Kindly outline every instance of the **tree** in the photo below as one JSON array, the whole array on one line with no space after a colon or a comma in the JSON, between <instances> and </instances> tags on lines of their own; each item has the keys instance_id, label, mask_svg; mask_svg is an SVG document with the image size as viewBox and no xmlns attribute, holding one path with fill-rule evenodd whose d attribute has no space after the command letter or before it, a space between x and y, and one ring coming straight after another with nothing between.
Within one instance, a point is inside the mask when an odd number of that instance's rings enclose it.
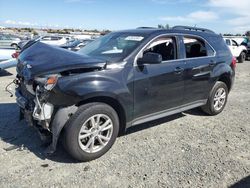
<instances>
[{"instance_id":1,"label":"tree","mask_svg":"<svg viewBox=\"0 0 250 188\"><path fill-rule=\"evenodd\" d=\"M162 24L158 24L158 28L160 29L164 29L164 26Z\"/></svg>"},{"instance_id":2,"label":"tree","mask_svg":"<svg viewBox=\"0 0 250 188\"><path fill-rule=\"evenodd\" d=\"M158 24L158 28L161 29L170 29L170 28L169 24L166 24L165 26L161 24Z\"/></svg>"}]
</instances>

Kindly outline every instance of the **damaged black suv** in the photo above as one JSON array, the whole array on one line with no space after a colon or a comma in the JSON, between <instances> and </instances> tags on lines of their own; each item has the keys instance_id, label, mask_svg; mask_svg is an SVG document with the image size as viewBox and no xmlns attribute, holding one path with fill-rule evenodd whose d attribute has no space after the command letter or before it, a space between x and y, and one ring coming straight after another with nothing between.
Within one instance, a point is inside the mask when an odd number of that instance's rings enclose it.
<instances>
[{"instance_id":1,"label":"damaged black suv","mask_svg":"<svg viewBox=\"0 0 250 188\"><path fill-rule=\"evenodd\" d=\"M76 53L41 43L32 41L25 45L20 54L18 59L16 83L16 100L20 108L20 114L29 124L37 128L42 138L49 139L50 144L46 153L54 153L59 137L61 135L66 150L76 159L82 161L87 161L95 159L101 156L109 150L115 141L118 134L123 132L129 127L194 108L199 107L205 112L211 115L219 114L225 107L229 91L232 87L234 79L236 62L221 36L207 29L178 26L168 30L148 28L141 28L110 33L89 44Z\"/></svg>"}]
</instances>

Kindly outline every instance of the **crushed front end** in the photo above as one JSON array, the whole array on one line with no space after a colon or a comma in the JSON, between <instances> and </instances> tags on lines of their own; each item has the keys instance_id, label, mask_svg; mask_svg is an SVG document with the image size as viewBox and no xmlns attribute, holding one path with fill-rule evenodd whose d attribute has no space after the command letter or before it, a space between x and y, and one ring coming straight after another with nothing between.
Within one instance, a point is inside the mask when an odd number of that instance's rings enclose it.
<instances>
[{"instance_id":1,"label":"crushed front end","mask_svg":"<svg viewBox=\"0 0 250 188\"><path fill-rule=\"evenodd\" d=\"M78 108L76 104L81 101L81 96L77 95L72 87L74 82L78 82L78 75L88 72L91 72L99 70L103 70L107 63L102 61L104 60L94 59L62 49L37 42L26 48L20 54L18 58L17 69L17 75L15 80L16 88L15 94L16 96L16 101L20 108L20 119L25 119L30 126L36 127L43 141L50 144L47 150L47 153L53 153L56 149L57 142L61 131L68 120L75 113Z\"/></svg>"},{"instance_id":2,"label":"crushed front end","mask_svg":"<svg viewBox=\"0 0 250 188\"><path fill-rule=\"evenodd\" d=\"M66 96L57 89L55 88L59 75L52 75L40 77L36 77L33 79L29 79L25 78L22 74L17 74L16 81L15 79L16 89L15 93L16 97L16 101L20 108L20 119L25 119L29 125L35 127L38 131L42 141L48 144L50 144L46 151L46 154L52 154L56 149L57 142L61 131L64 126L72 114L77 110L77 106L68 104L65 104L65 101L70 101L74 104L74 100L70 100L70 96Z\"/></svg>"}]
</instances>

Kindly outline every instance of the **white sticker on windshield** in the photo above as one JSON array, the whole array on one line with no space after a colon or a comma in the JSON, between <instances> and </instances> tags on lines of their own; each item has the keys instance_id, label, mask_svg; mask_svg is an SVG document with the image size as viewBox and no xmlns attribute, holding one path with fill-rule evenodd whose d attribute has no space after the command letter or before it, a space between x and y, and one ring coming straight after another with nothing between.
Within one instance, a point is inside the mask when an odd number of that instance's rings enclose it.
<instances>
[{"instance_id":1,"label":"white sticker on windshield","mask_svg":"<svg viewBox=\"0 0 250 188\"><path fill-rule=\"evenodd\" d=\"M129 36L125 38L125 40L138 41L140 41L144 39L144 37L140 36Z\"/></svg>"}]
</instances>

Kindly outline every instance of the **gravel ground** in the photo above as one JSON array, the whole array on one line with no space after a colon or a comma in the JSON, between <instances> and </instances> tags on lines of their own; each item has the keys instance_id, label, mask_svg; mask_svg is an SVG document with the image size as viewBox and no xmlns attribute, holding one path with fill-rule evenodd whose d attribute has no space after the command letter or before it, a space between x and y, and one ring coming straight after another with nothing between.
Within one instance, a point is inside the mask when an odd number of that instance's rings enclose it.
<instances>
[{"instance_id":1,"label":"gravel ground","mask_svg":"<svg viewBox=\"0 0 250 188\"><path fill-rule=\"evenodd\" d=\"M18 122L18 109L14 98L10 98L4 90L5 85L14 78L15 69L8 70L12 75L7 72L0 72L0 163L1 167L0 174L0 187L103 187L221 187L250 187L250 111L250 61L237 65L237 73L235 85L229 97L229 101L223 113L214 117L207 116L196 109L129 129L126 135L119 137L109 152L97 160L86 163L77 163L70 158L60 145L54 156L46 159L42 153L44 149L35 130L27 126L24 121Z\"/></svg>"}]
</instances>

